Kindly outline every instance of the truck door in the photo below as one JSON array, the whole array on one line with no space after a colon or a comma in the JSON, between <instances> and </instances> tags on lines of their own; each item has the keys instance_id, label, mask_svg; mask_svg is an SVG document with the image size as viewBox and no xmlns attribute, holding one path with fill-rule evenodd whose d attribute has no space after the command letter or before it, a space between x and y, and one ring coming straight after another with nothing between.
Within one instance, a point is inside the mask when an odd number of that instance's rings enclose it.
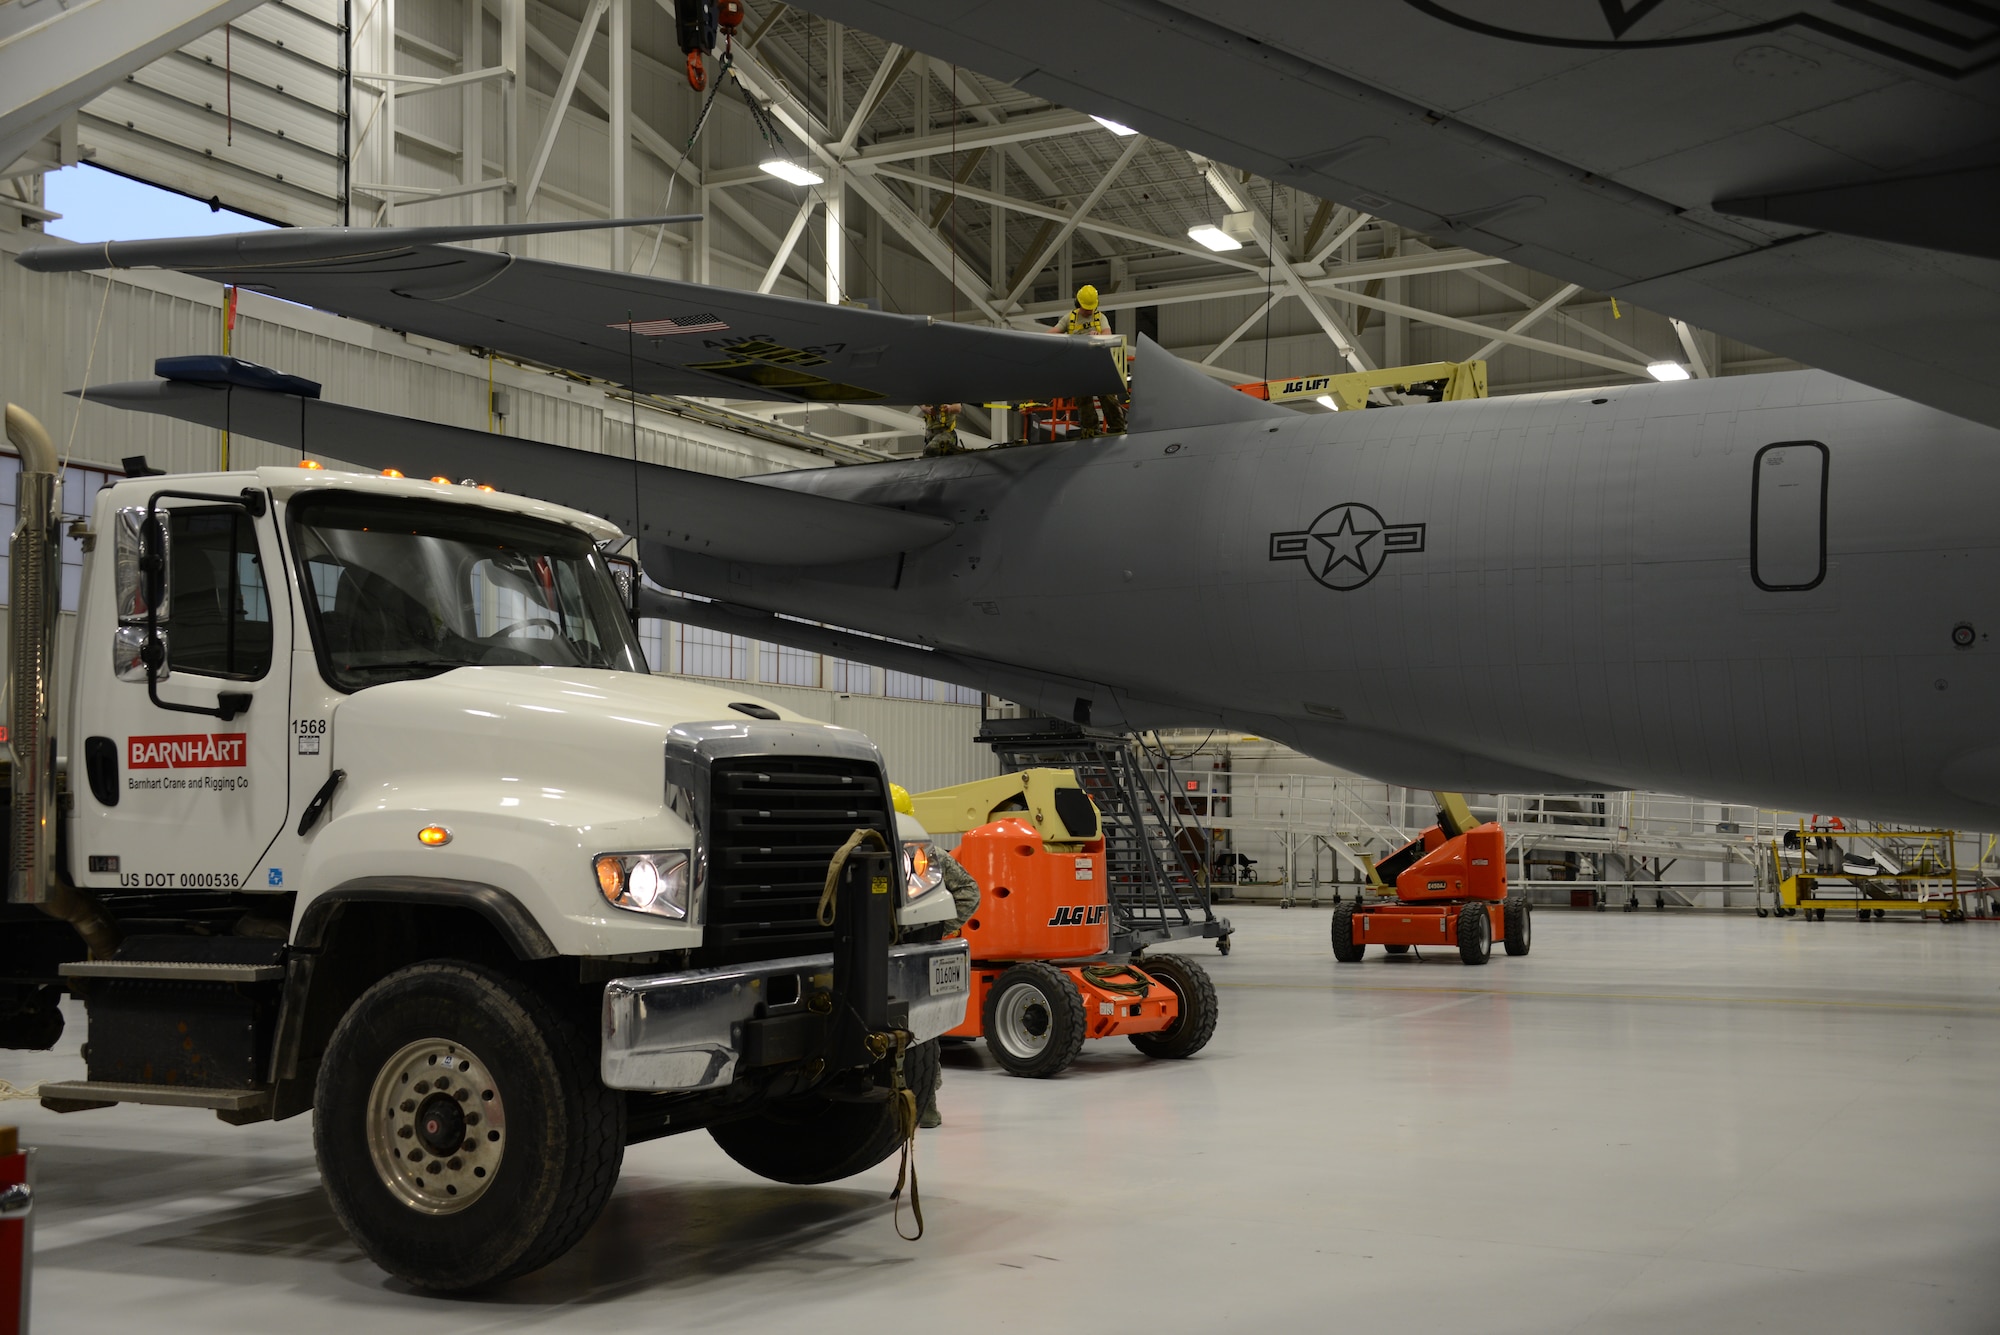
<instances>
[{"instance_id":1,"label":"truck door","mask_svg":"<svg viewBox=\"0 0 2000 1335\"><path fill-rule=\"evenodd\" d=\"M141 655L146 633L144 583L137 570L145 505L125 507L111 516L113 561L94 561L91 592L79 636L75 736L69 740L76 817L70 863L84 884L132 889L265 889L251 874L284 824L288 809L289 656L291 609L272 524L239 505L161 499L166 582L158 613L166 663L150 691ZM233 698L232 718L216 712L225 697Z\"/></svg>"}]
</instances>

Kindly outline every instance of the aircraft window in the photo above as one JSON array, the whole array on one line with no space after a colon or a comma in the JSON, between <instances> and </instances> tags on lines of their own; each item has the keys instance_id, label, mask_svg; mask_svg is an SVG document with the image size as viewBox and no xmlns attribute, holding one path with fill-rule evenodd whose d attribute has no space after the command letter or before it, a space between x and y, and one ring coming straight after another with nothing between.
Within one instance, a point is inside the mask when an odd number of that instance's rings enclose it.
<instances>
[{"instance_id":1,"label":"aircraft window","mask_svg":"<svg viewBox=\"0 0 2000 1335\"><path fill-rule=\"evenodd\" d=\"M1820 442L1796 441L1766 445L1754 457L1751 544L1753 581L1765 591L1800 591L1814 588L1824 579L1826 568L1826 493L1829 452Z\"/></svg>"}]
</instances>

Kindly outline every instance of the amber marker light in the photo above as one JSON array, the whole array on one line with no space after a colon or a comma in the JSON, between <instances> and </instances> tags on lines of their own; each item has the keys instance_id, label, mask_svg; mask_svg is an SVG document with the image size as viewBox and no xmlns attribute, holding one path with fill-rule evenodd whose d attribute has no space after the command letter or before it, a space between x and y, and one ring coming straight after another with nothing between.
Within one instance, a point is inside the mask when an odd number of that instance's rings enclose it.
<instances>
[{"instance_id":1,"label":"amber marker light","mask_svg":"<svg viewBox=\"0 0 2000 1335\"><path fill-rule=\"evenodd\" d=\"M440 825L430 825L419 830L417 836L420 843L430 847L437 847L450 843L453 834L446 828Z\"/></svg>"},{"instance_id":2,"label":"amber marker light","mask_svg":"<svg viewBox=\"0 0 2000 1335\"><path fill-rule=\"evenodd\" d=\"M615 904L624 891L624 872L621 859L613 854L596 858L595 869L598 883L605 898Z\"/></svg>"},{"instance_id":3,"label":"amber marker light","mask_svg":"<svg viewBox=\"0 0 2000 1335\"><path fill-rule=\"evenodd\" d=\"M451 485L451 480L443 476L434 476L429 479L432 483L446 485Z\"/></svg>"},{"instance_id":4,"label":"amber marker light","mask_svg":"<svg viewBox=\"0 0 2000 1335\"><path fill-rule=\"evenodd\" d=\"M316 461L308 459L300 462L299 467L308 470L323 470L323 465Z\"/></svg>"},{"instance_id":5,"label":"amber marker light","mask_svg":"<svg viewBox=\"0 0 2000 1335\"><path fill-rule=\"evenodd\" d=\"M405 474L399 470L392 468L386 468L382 470L380 475L386 478L401 479L405 477Z\"/></svg>"},{"instance_id":6,"label":"amber marker light","mask_svg":"<svg viewBox=\"0 0 2000 1335\"><path fill-rule=\"evenodd\" d=\"M497 490L495 487L489 484L478 484L477 491L491 493Z\"/></svg>"}]
</instances>

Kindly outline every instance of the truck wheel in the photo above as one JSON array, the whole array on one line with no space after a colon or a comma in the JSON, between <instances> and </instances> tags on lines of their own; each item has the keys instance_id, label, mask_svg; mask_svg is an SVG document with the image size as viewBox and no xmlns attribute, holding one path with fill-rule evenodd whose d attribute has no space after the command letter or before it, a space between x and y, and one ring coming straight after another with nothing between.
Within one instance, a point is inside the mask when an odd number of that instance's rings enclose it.
<instances>
[{"instance_id":1,"label":"truck wheel","mask_svg":"<svg viewBox=\"0 0 2000 1335\"><path fill-rule=\"evenodd\" d=\"M1000 975L988 993L982 1013L982 1027L989 1050L1003 1068L1018 1076L1044 1078L1058 1074L1074 1062L1084 1040L1086 1023L1081 995L1067 973L1042 961L1015 964Z\"/></svg>"},{"instance_id":2,"label":"truck wheel","mask_svg":"<svg viewBox=\"0 0 2000 1335\"><path fill-rule=\"evenodd\" d=\"M1331 924L1331 944L1336 961L1345 963L1358 962L1364 957L1365 945L1356 943L1353 938L1353 926L1355 914L1355 906L1351 901L1335 906Z\"/></svg>"},{"instance_id":3,"label":"truck wheel","mask_svg":"<svg viewBox=\"0 0 2000 1335\"><path fill-rule=\"evenodd\" d=\"M8 1001L0 1004L0 1048L15 1050L48 1050L62 1038L66 1022L61 1008L61 989L53 986L27 987L16 988Z\"/></svg>"},{"instance_id":4,"label":"truck wheel","mask_svg":"<svg viewBox=\"0 0 2000 1335\"><path fill-rule=\"evenodd\" d=\"M810 1095L769 1105L759 1114L709 1127L711 1138L736 1163L761 1177L790 1184L807 1185L838 1181L869 1169L893 1154L903 1144L902 1130L891 1102L836 1102L821 1096ZM905 1082L916 1093L919 1109L936 1093L940 1072L939 1043L934 1040L913 1046L905 1055Z\"/></svg>"},{"instance_id":5,"label":"truck wheel","mask_svg":"<svg viewBox=\"0 0 2000 1335\"><path fill-rule=\"evenodd\" d=\"M329 1041L315 1091L314 1145L328 1197L342 1224L377 1265L421 1289L459 1292L539 1269L573 1247L602 1211L619 1174L625 1137L623 1096L604 1087L585 1045L541 996L520 981L470 963L430 962L396 971L369 989L347 1011Z\"/></svg>"},{"instance_id":6,"label":"truck wheel","mask_svg":"<svg viewBox=\"0 0 2000 1335\"><path fill-rule=\"evenodd\" d=\"M1180 1014L1173 1025L1164 1030L1128 1036L1133 1046L1145 1056L1162 1059L1184 1059L1195 1054L1209 1043L1219 1018L1219 1002L1214 984L1204 968L1193 960L1178 955L1164 954L1145 958L1139 966L1150 978L1172 990L1179 999Z\"/></svg>"},{"instance_id":7,"label":"truck wheel","mask_svg":"<svg viewBox=\"0 0 2000 1335\"><path fill-rule=\"evenodd\" d=\"M1507 901L1504 913L1504 946L1506 954L1517 957L1529 954L1531 946L1531 906L1526 898L1515 898Z\"/></svg>"},{"instance_id":8,"label":"truck wheel","mask_svg":"<svg viewBox=\"0 0 2000 1335\"><path fill-rule=\"evenodd\" d=\"M1484 965L1490 960L1492 941L1491 924L1487 902L1475 901L1462 906L1457 921L1457 941L1463 963L1470 965Z\"/></svg>"}]
</instances>

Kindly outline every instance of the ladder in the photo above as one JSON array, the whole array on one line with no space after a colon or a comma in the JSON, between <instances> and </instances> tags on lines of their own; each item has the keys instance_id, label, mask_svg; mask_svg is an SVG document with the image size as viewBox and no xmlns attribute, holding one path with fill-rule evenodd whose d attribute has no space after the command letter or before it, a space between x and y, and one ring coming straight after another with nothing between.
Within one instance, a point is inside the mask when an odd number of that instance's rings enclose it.
<instances>
[{"instance_id":1,"label":"ladder","mask_svg":"<svg viewBox=\"0 0 2000 1335\"><path fill-rule=\"evenodd\" d=\"M1203 852L1205 835L1185 821L1176 799L1177 780L1169 760L1149 756L1133 738L1049 717L987 718L976 740L991 746L1003 767L1014 771L1037 767L1070 769L1097 807L1104 835L1108 898L1112 912L1111 954L1124 956L1165 940L1214 938L1221 953L1228 953L1231 924L1213 913Z\"/></svg>"}]
</instances>

